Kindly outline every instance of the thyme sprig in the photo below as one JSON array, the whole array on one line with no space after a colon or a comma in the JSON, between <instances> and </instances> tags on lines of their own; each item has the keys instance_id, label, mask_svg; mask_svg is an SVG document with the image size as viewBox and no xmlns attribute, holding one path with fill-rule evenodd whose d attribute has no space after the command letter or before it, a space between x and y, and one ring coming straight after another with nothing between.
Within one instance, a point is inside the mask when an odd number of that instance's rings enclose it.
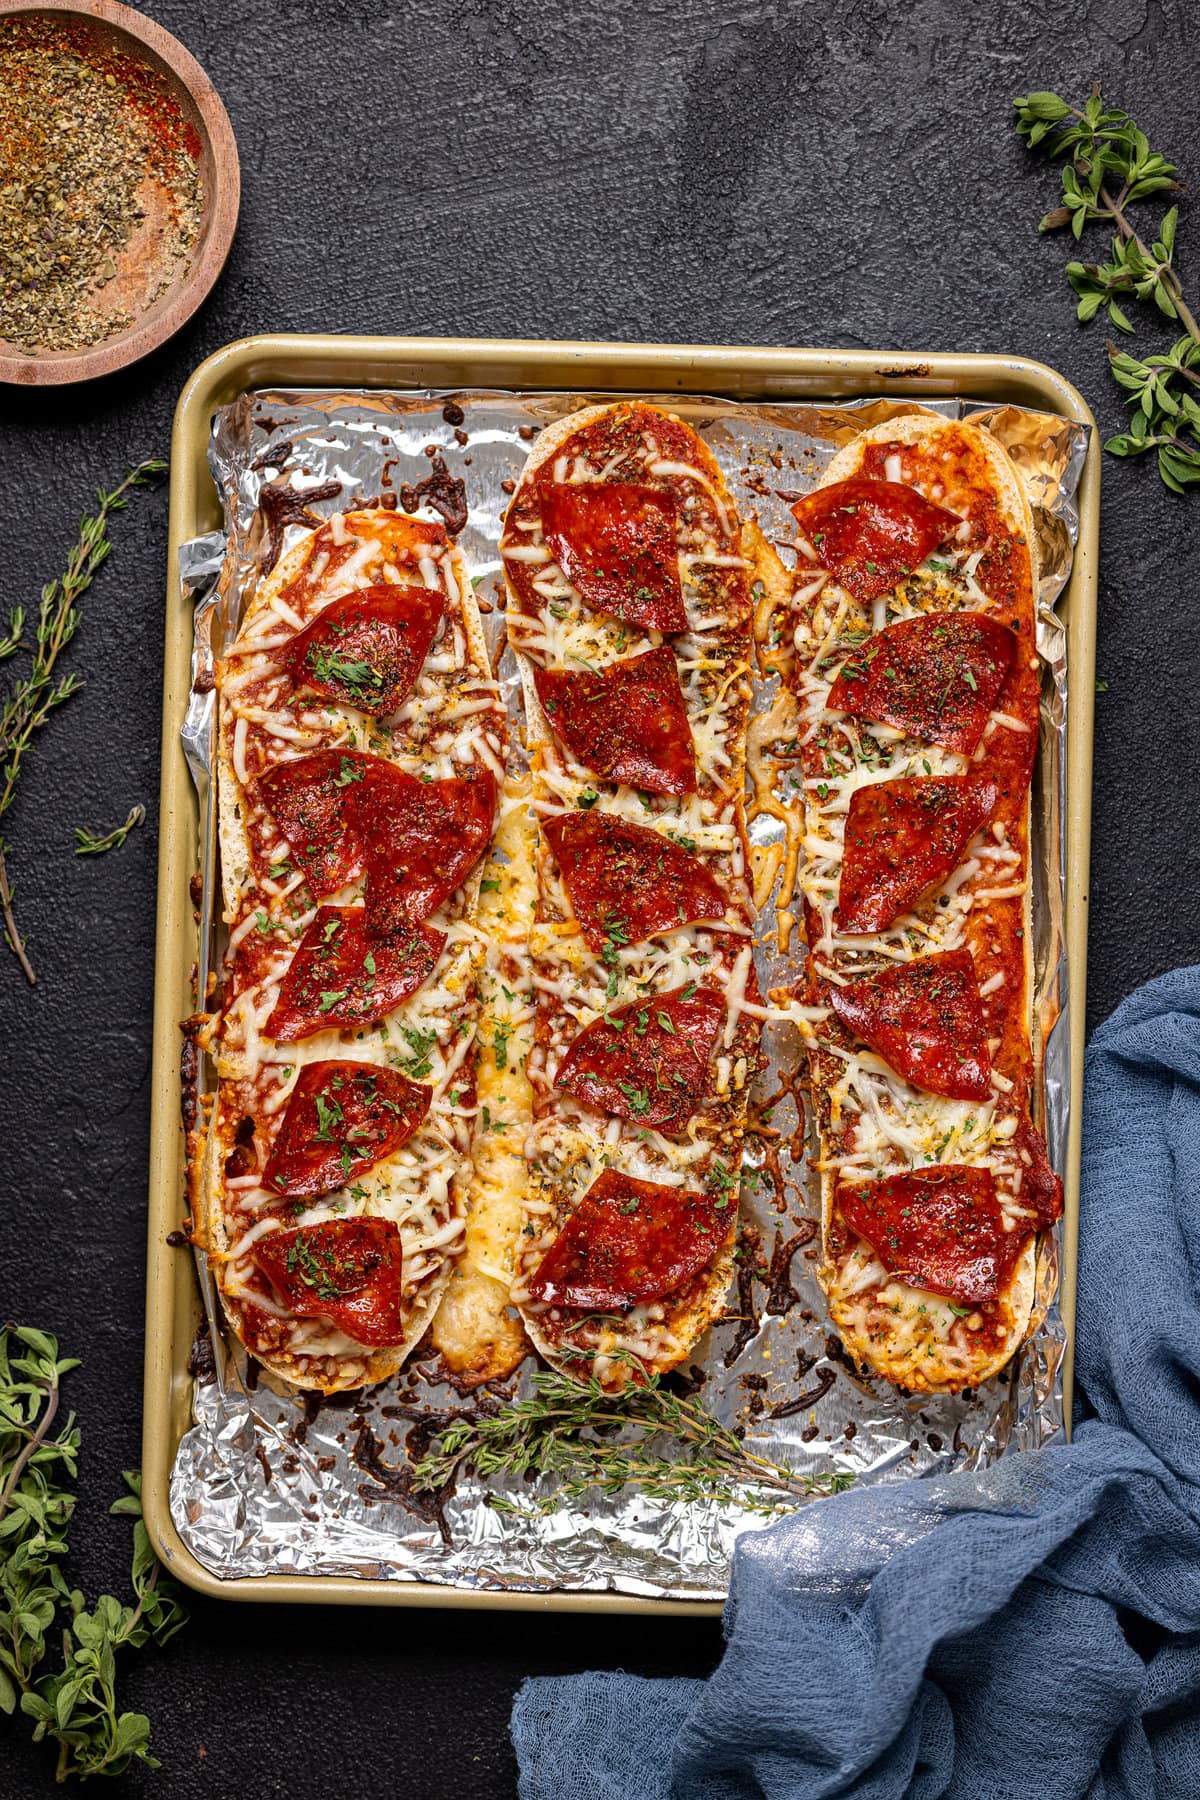
<instances>
[{"instance_id":1,"label":"thyme sprig","mask_svg":"<svg viewBox=\"0 0 1200 1800\"><path fill-rule=\"evenodd\" d=\"M50 1738L58 1745L57 1780L122 1773L135 1758L158 1767L148 1748L151 1727L143 1714L117 1711L115 1654L122 1647L165 1642L186 1620L174 1583L161 1573L141 1517L140 1476L126 1473L128 1492L110 1511L134 1516L133 1605L104 1594L89 1612L82 1593L69 1587L61 1568L76 1500L69 1483L76 1477L80 1435L72 1413L59 1423L61 1377L79 1365L77 1359L59 1357L57 1341L46 1333L10 1324L0 1328L0 1711L12 1716L18 1708L34 1722L34 1740ZM48 1676L37 1673L49 1652L52 1629L62 1617L62 1667Z\"/></svg>"},{"instance_id":2,"label":"thyme sprig","mask_svg":"<svg viewBox=\"0 0 1200 1800\"><path fill-rule=\"evenodd\" d=\"M24 759L32 750L34 737L52 713L83 685L75 670L56 678L58 658L74 636L80 621L78 603L112 549L107 527L112 514L126 508L131 489L142 486L165 469L165 462L150 458L129 471L123 481L111 492L98 491L96 513L81 520L77 541L69 553L64 573L42 588L30 672L18 681L0 709L0 821L12 804ZM0 835L0 907L6 943L17 958L30 984L37 980L22 936L17 928L14 911L14 889L6 861L8 846ZM0 658L20 649L26 618L19 608L10 615L9 630L0 643Z\"/></svg>"},{"instance_id":3,"label":"thyme sprig","mask_svg":"<svg viewBox=\"0 0 1200 1800\"><path fill-rule=\"evenodd\" d=\"M490 1504L498 1511L527 1516L545 1513L589 1494L614 1496L634 1487L646 1498L660 1503L710 1501L771 1513L793 1510L794 1501L837 1492L851 1484L852 1476L838 1472L824 1478L805 1476L748 1450L735 1433L697 1403L673 1393L654 1375L614 1396L594 1377L585 1382L557 1372L542 1372L532 1377L533 1394L496 1413L457 1419L445 1427L413 1470L413 1486L426 1492L447 1488L458 1474L470 1470L484 1479L501 1473L515 1478L554 1477L554 1493L526 1503L493 1493ZM661 1440L672 1440L680 1449L669 1455Z\"/></svg>"},{"instance_id":4,"label":"thyme sprig","mask_svg":"<svg viewBox=\"0 0 1200 1800\"><path fill-rule=\"evenodd\" d=\"M22 636L26 619L24 608L15 607L10 609L8 631L0 636L0 661L12 655L22 646Z\"/></svg>"},{"instance_id":5,"label":"thyme sprig","mask_svg":"<svg viewBox=\"0 0 1200 1800\"><path fill-rule=\"evenodd\" d=\"M1134 225L1129 209L1158 195L1183 191L1176 165L1151 148L1144 132L1123 109L1106 107L1098 86L1081 109L1052 92L1032 93L1015 99L1016 129L1030 146L1064 159L1061 204L1048 211L1039 225L1043 232L1069 227L1077 241L1090 223L1100 222L1112 231L1109 260L1067 263L1066 276L1077 297L1077 318L1086 324L1104 311L1115 329L1130 336L1136 329L1121 300L1150 302L1162 316L1183 326L1185 334L1168 351L1139 359L1108 343L1111 373L1134 410L1129 431L1106 440L1105 449L1117 456L1136 456L1154 449L1162 481L1176 494L1200 479L1200 398L1191 391L1200 386L1200 332L1174 263L1179 208L1173 204L1160 219L1156 235L1149 240Z\"/></svg>"},{"instance_id":6,"label":"thyme sprig","mask_svg":"<svg viewBox=\"0 0 1200 1800\"><path fill-rule=\"evenodd\" d=\"M114 828L105 835L97 835L85 827L75 827L76 856L97 855L122 846L132 830L144 822L146 815L145 806L136 804L131 808L124 824Z\"/></svg>"}]
</instances>

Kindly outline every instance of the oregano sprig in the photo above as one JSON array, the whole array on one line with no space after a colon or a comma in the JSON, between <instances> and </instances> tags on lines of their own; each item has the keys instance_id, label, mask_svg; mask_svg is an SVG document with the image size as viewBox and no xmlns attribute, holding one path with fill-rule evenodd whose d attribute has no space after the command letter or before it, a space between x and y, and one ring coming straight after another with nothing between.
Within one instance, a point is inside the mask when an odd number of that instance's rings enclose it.
<instances>
[{"instance_id":1,"label":"oregano sprig","mask_svg":"<svg viewBox=\"0 0 1200 1800\"><path fill-rule=\"evenodd\" d=\"M175 1584L161 1572L141 1517L140 1476L126 1472L127 1493L110 1510L134 1517L133 1605L104 1594L90 1611L81 1592L70 1588L61 1568L73 1511L80 1435L72 1414L59 1422L61 1377L79 1365L77 1359L60 1357L53 1336L9 1323L0 1330L0 1711L11 1716L19 1709L34 1722L34 1740L49 1738L58 1745L57 1780L119 1774L136 1759L157 1768L149 1749L150 1725L144 1715L117 1709L115 1654L122 1648L165 1642L187 1619ZM62 1620L61 1667L51 1674L40 1674L57 1620Z\"/></svg>"},{"instance_id":2,"label":"oregano sprig","mask_svg":"<svg viewBox=\"0 0 1200 1800\"><path fill-rule=\"evenodd\" d=\"M1175 265L1178 206L1168 208L1150 240L1134 224L1129 209L1156 196L1183 191L1176 165L1151 147L1145 134L1126 111L1105 105L1098 86L1081 108L1052 92L1034 92L1015 99L1016 130L1031 146L1063 160L1061 203L1043 215L1042 232L1068 228L1079 241L1088 225L1099 222L1112 231L1108 261L1070 261L1065 272L1077 299L1077 318L1087 324L1104 311L1116 330L1131 336L1137 328L1121 301L1147 303L1186 331L1168 351L1139 359L1108 344L1111 372L1134 410L1129 431L1106 440L1105 449L1118 456L1135 456L1154 449L1161 478L1170 490L1181 494L1200 478L1200 398L1191 391L1200 386L1200 332Z\"/></svg>"},{"instance_id":3,"label":"oregano sprig","mask_svg":"<svg viewBox=\"0 0 1200 1800\"><path fill-rule=\"evenodd\" d=\"M554 1476L554 1493L543 1500L520 1501L493 1494L491 1504L498 1511L527 1515L548 1511L591 1493L612 1496L632 1488L658 1503L710 1500L768 1513L791 1509L798 1500L834 1493L851 1484L852 1476L837 1471L825 1479L803 1475L749 1451L735 1433L694 1401L675 1394L654 1375L613 1395L594 1377L584 1381L553 1371L533 1375L531 1396L491 1413L448 1423L413 1470L413 1485L428 1492L445 1488L461 1469L480 1475Z\"/></svg>"}]
</instances>

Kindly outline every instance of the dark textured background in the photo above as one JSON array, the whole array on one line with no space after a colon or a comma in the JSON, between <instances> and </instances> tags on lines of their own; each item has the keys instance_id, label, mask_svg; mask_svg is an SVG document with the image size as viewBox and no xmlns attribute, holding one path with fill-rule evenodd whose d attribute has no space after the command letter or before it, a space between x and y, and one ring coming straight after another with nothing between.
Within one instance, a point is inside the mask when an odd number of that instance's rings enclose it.
<instances>
[{"instance_id":1,"label":"dark textured background","mask_svg":"<svg viewBox=\"0 0 1200 1800\"><path fill-rule=\"evenodd\" d=\"M59 566L91 489L168 442L170 415L186 373L224 341L263 329L622 338L1020 352L1054 363L1081 388L1110 432L1122 411L1104 369L1103 329L1078 330L1062 274L1068 246L1034 230L1057 185L1010 131L1010 95L1043 85L1081 96L1095 77L1194 178L1200 171L1200 125L1194 104L1200 20L1189 0L1080 0L1076 5L875 0L627 0L586 8L549 0L261 0L158 0L147 8L200 57L226 100L241 147L244 206L229 267L200 315L165 352L107 382L67 393L0 393L3 428L0 605L30 600ZM116 552L91 593L71 660L88 684L43 734L6 827L38 988L0 951L0 1310L53 1330L86 1364L70 1381L85 1440L74 1574L90 1588L124 1582L128 1527L104 1516L123 1469L139 1460L143 1245L166 499L159 491L116 522ZM505 1731L511 1695L524 1674L598 1666L703 1673L719 1652L716 1623L565 1621L491 1615L232 1608L197 1599L188 1631L129 1672L125 1702L149 1710L164 1772L120 1783L123 1793L226 1797L512 1796L517 1778ZM1098 698L1089 1011L1095 1022L1143 978L1197 955L1194 536L1198 505L1167 496L1150 468L1109 462L1105 469ZM52 1756L0 1719L0 1791L25 1796L52 1792ZM140 799L151 820L119 854L76 862L73 826L111 827ZM1195 294L1200 252L1185 200L1179 260Z\"/></svg>"}]
</instances>

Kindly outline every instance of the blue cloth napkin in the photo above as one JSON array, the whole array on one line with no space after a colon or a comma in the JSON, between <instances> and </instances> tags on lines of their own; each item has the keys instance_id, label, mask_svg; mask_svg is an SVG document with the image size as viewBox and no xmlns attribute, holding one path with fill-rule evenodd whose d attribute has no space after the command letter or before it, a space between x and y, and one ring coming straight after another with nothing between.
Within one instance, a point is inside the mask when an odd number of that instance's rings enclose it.
<instances>
[{"instance_id":1,"label":"blue cloth napkin","mask_svg":"<svg viewBox=\"0 0 1200 1800\"><path fill-rule=\"evenodd\" d=\"M1155 981L1132 996L1096 1034L1088 1051L1075 1370L1085 1396L1074 1442L1011 1458L984 1472L849 1491L742 1540L735 1554L723 1662L709 1680L647 1680L613 1672L526 1682L511 1720L525 1800L815 1800L820 1796L929 1800L1198 1799L1200 1788L1200 966Z\"/></svg>"}]
</instances>

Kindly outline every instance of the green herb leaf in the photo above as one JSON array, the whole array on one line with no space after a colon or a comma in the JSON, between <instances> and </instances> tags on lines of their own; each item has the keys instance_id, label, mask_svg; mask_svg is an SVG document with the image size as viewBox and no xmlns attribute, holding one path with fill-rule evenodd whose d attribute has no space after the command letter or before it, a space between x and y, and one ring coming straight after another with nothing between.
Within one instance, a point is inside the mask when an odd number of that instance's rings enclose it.
<instances>
[{"instance_id":1,"label":"green herb leaf","mask_svg":"<svg viewBox=\"0 0 1200 1800\"><path fill-rule=\"evenodd\" d=\"M89 1612L83 1594L69 1589L60 1565L67 1552L67 1530L72 1516L80 1434L71 1414L63 1422L58 1412L61 1375L78 1366L77 1359L61 1358L51 1335L9 1325L0 1330L0 1537L5 1545L0 1567L0 1709L12 1716L18 1709L33 1722L35 1738L49 1737L58 1747L57 1777L60 1782L96 1775L119 1775L135 1760L158 1766L149 1751L150 1725L144 1715L117 1711L117 1651L166 1642L187 1619L175 1585L160 1569L141 1518L141 1483L136 1472L124 1475L128 1491L110 1510L133 1518L132 1606L104 1594ZM42 1673L51 1644L61 1646L62 1666Z\"/></svg>"},{"instance_id":2,"label":"green herb leaf","mask_svg":"<svg viewBox=\"0 0 1200 1800\"><path fill-rule=\"evenodd\" d=\"M420 1081L429 1076L432 1068L431 1052L439 1042L438 1035L435 1029L423 1030L419 1028L401 1025L400 1032L413 1054L406 1058L396 1057L392 1059L411 1080Z\"/></svg>"},{"instance_id":3,"label":"green herb leaf","mask_svg":"<svg viewBox=\"0 0 1200 1800\"><path fill-rule=\"evenodd\" d=\"M1111 374L1135 412L1129 431L1109 438L1104 445L1109 454L1129 458L1154 449L1161 479L1170 490L1181 494L1200 480L1200 405L1191 391L1200 384L1200 332L1173 264L1179 210L1173 204L1162 216L1156 236L1136 223L1132 212L1137 203L1180 188L1175 165L1151 149L1146 135L1125 110L1106 106L1097 87L1081 108L1055 94L1035 93L1015 99L1016 129L1030 146L1061 160L1062 204L1044 215L1040 229L1052 230L1068 224L1077 240L1092 223L1102 224L1109 236L1107 261L1073 260L1066 265L1067 280L1077 296L1077 318L1085 324L1104 312L1116 330L1131 336L1137 328L1126 303L1130 299L1151 304L1156 316L1179 322L1186 332L1167 352L1136 359L1109 345Z\"/></svg>"},{"instance_id":4,"label":"green herb leaf","mask_svg":"<svg viewBox=\"0 0 1200 1800\"><path fill-rule=\"evenodd\" d=\"M131 831L144 822L146 816L145 807L136 803L130 810L125 822L103 835L94 834L88 828L75 827L76 856L101 854L111 849L122 847Z\"/></svg>"}]
</instances>

